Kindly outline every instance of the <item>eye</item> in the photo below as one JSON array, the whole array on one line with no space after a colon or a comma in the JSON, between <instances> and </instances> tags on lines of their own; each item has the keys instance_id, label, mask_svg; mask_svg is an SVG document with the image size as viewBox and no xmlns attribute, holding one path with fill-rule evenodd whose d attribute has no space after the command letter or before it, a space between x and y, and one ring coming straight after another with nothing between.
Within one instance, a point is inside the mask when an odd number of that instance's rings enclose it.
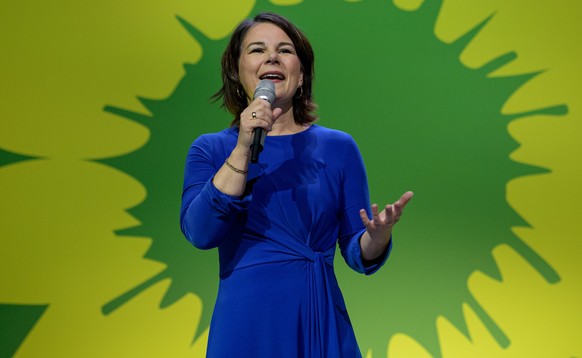
<instances>
[{"instance_id":1,"label":"eye","mask_svg":"<svg viewBox=\"0 0 582 358\"><path fill-rule=\"evenodd\" d=\"M263 48L257 47L256 48L252 48L250 51L250 53L261 53L265 50Z\"/></svg>"},{"instance_id":2,"label":"eye","mask_svg":"<svg viewBox=\"0 0 582 358\"><path fill-rule=\"evenodd\" d=\"M281 53L288 53L292 54L293 52L294 51L290 48L282 48L278 51Z\"/></svg>"}]
</instances>

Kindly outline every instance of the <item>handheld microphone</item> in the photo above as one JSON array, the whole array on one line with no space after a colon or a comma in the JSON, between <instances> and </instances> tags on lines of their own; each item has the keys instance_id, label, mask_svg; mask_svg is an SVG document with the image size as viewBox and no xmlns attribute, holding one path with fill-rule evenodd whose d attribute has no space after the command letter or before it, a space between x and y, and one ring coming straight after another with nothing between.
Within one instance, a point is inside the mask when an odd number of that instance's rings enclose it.
<instances>
[{"instance_id":1,"label":"handheld microphone","mask_svg":"<svg viewBox=\"0 0 582 358\"><path fill-rule=\"evenodd\" d=\"M259 82L256 88L254 94L254 99L259 98L268 101L272 105L274 102L276 97L275 92L275 84L270 80L264 79ZM251 163L258 163L259 154L263 149L266 134L263 128L255 128L252 142L250 147L251 151Z\"/></svg>"}]
</instances>

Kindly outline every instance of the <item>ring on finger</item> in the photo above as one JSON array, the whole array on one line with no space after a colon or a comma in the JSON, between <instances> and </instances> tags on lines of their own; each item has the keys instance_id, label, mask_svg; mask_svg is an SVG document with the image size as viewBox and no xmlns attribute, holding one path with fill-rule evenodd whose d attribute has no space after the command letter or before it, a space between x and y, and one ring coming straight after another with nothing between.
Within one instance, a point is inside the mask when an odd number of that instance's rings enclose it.
<instances>
[{"instance_id":1,"label":"ring on finger","mask_svg":"<svg viewBox=\"0 0 582 358\"><path fill-rule=\"evenodd\" d=\"M252 115L252 119L257 119L256 111L255 113L253 110Z\"/></svg>"}]
</instances>

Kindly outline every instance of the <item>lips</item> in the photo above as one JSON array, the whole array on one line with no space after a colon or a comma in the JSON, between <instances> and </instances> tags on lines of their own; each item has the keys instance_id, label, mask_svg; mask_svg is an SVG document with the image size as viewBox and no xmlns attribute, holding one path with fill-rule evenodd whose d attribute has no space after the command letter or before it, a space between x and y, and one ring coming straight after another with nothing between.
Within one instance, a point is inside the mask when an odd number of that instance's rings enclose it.
<instances>
[{"instance_id":1,"label":"lips","mask_svg":"<svg viewBox=\"0 0 582 358\"><path fill-rule=\"evenodd\" d=\"M271 72L267 72L263 74L259 77L259 79L280 80L284 80L285 78L285 77L282 72L272 71Z\"/></svg>"}]
</instances>

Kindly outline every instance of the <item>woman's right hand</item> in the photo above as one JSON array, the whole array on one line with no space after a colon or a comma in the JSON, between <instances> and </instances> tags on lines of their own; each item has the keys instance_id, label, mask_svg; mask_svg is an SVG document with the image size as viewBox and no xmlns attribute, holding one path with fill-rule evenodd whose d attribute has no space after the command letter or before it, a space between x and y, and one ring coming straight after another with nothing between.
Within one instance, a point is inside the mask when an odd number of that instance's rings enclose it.
<instances>
[{"instance_id":1,"label":"woman's right hand","mask_svg":"<svg viewBox=\"0 0 582 358\"><path fill-rule=\"evenodd\" d=\"M251 102L247 108L240 114L239 129L239 133L237 147L250 151L250 147L252 143L253 133L256 128L263 128L266 132L270 131L273 124L278 117L283 111L279 108L271 109L271 105L268 101L258 98ZM256 116L252 116L254 112Z\"/></svg>"},{"instance_id":2,"label":"woman's right hand","mask_svg":"<svg viewBox=\"0 0 582 358\"><path fill-rule=\"evenodd\" d=\"M253 137L253 133L255 129L260 127L269 132L275 120L281 115L282 111L279 107L272 110L269 102L259 98L251 102L247 108L242 112L240 117L238 141L237 144L227 159L228 163L225 163L219 170L213 178L213 182L217 189L226 194L234 196L239 196L243 194L245 189L249 162L251 154L250 147Z\"/></svg>"}]
</instances>

